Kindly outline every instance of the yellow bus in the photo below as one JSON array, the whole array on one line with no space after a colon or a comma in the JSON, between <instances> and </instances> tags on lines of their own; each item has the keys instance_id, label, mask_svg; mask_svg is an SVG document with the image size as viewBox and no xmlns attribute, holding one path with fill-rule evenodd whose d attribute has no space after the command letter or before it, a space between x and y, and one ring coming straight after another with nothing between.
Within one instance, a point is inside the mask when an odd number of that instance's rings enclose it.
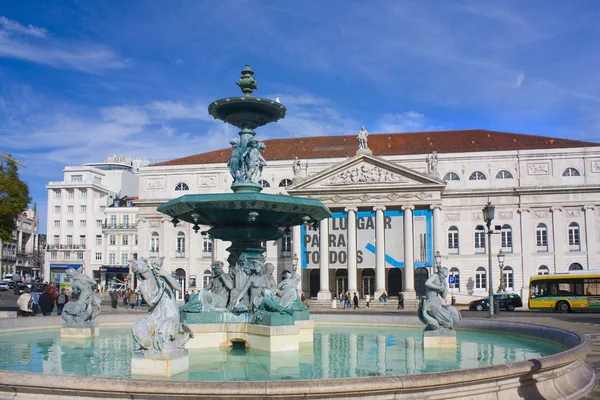
<instances>
[{"instance_id":1,"label":"yellow bus","mask_svg":"<svg viewBox=\"0 0 600 400\"><path fill-rule=\"evenodd\" d=\"M528 304L530 309L546 310L563 312L576 311L600 311L600 270L572 271L566 273L562 273L532 276L530 279L530 292Z\"/></svg>"}]
</instances>

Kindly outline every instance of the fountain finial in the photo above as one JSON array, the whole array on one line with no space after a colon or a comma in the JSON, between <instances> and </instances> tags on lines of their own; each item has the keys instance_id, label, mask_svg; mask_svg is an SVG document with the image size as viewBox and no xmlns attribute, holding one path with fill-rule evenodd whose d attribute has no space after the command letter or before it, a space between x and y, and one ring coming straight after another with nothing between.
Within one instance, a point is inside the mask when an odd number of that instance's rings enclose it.
<instances>
[{"instance_id":1,"label":"fountain finial","mask_svg":"<svg viewBox=\"0 0 600 400\"><path fill-rule=\"evenodd\" d=\"M242 77L236 82L244 94L244 96L250 96L251 93L258 88L258 84L253 76L254 72L250 67L249 63L246 63L246 67L241 71Z\"/></svg>"}]
</instances>

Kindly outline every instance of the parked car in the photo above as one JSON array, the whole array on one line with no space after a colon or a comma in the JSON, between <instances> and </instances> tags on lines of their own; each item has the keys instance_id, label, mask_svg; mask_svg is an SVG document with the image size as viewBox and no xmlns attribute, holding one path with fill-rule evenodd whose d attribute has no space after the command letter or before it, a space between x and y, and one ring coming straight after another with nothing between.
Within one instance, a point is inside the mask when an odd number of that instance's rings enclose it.
<instances>
[{"instance_id":1,"label":"parked car","mask_svg":"<svg viewBox=\"0 0 600 400\"><path fill-rule=\"evenodd\" d=\"M15 284L13 292L14 294L18 295L22 294L27 286L24 284L18 283L20 284Z\"/></svg>"},{"instance_id":2,"label":"parked car","mask_svg":"<svg viewBox=\"0 0 600 400\"><path fill-rule=\"evenodd\" d=\"M0 282L0 291L8 291L10 289L8 283L6 282Z\"/></svg>"},{"instance_id":3,"label":"parked car","mask_svg":"<svg viewBox=\"0 0 600 400\"><path fill-rule=\"evenodd\" d=\"M8 285L9 289L13 290L16 284L16 282L15 282L11 280L12 281L6 281L6 282Z\"/></svg>"},{"instance_id":4,"label":"parked car","mask_svg":"<svg viewBox=\"0 0 600 400\"><path fill-rule=\"evenodd\" d=\"M518 307L522 307L522 301L520 296L516 294L512 293L494 293L494 299L499 305L499 309L505 309L508 311L514 311ZM489 310L489 295L488 297L478 300L473 301L469 303L469 310L475 310L480 311L485 310Z\"/></svg>"}]
</instances>

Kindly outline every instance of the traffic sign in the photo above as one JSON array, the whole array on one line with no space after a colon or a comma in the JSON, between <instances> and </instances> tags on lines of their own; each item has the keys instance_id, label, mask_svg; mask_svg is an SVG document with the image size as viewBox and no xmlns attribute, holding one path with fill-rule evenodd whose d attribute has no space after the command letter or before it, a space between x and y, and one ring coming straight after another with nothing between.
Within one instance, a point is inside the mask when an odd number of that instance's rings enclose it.
<instances>
[{"instance_id":1,"label":"traffic sign","mask_svg":"<svg viewBox=\"0 0 600 400\"><path fill-rule=\"evenodd\" d=\"M448 279L449 284L455 284L455 276L449 276Z\"/></svg>"}]
</instances>

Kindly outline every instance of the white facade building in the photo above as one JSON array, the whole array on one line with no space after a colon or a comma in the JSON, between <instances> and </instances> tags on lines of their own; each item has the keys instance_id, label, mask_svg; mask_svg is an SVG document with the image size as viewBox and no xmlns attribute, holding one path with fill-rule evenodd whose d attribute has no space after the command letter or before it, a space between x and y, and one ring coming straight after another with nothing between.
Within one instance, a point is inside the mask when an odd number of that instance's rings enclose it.
<instances>
[{"instance_id":1,"label":"white facade building","mask_svg":"<svg viewBox=\"0 0 600 400\"><path fill-rule=\"evenodd\" d=\"M529 276L540 273L599 268L598 242L600 238L600 144L579 141L479 130L369 135L368 140L369 151L358 151L356 136L315 137L265 140L267 147L263 155L268 164L262 173L264 192L317 198L330 208L334 218L321 222L317 231L312 227L294 227L291 244L288 238L266 244L267 261L278 266L278 276L283 269L291 269L296 255L302 272L302 290L312 298L328 299L342 291L358 292L360 296L403 293L408 300L423 294L425 281L435 265L434 255L438 250L456 282L450 291L462 302L487 293L489 282L488 251L490 247L482 210L489 200L496 206L491 238L493 286L496 291L502 274L506 283L505 289L522 295L526 304ZM189 288L207 274L212 259L225 261L227 244L194 233L189 224L171 225L167 216L155 212L158 205L184 194L230 192L231 178L226 164L232 151L225 149L165 162L141 169L138 208L139 255L144 257L165 256L165 264ZM500 249L506 256L501 270L496 256ZM211 252L206 251L208 242L212 244Z\"/></svg>"},{"instance_id":2,"label":"white facade building","mask_svg":"<svg viewBox=\"0 0 600 400\"><path fill-rule=\"evenodd\" d=\"M103 163L93 163L80 166L65 166L63 181L49 182L47 186L48 192L47 246L48 252L44 265L44 280L54 282L68 282L67 268L84 268L85 273L99 281L107 279L106 275L116 271L107 271L122 263L108 263L112 251L104 246L109 242L102 235L112 233L107 224L107 209L115 204L115 199L126 199L125 195L137 196L139 184L138 170L140 161L117 157L110 157ZM133 210L133 205L130 200L129 205ZM131 221L135 221L135 216L131 216Z\"/></svg>"}]
</instances>

